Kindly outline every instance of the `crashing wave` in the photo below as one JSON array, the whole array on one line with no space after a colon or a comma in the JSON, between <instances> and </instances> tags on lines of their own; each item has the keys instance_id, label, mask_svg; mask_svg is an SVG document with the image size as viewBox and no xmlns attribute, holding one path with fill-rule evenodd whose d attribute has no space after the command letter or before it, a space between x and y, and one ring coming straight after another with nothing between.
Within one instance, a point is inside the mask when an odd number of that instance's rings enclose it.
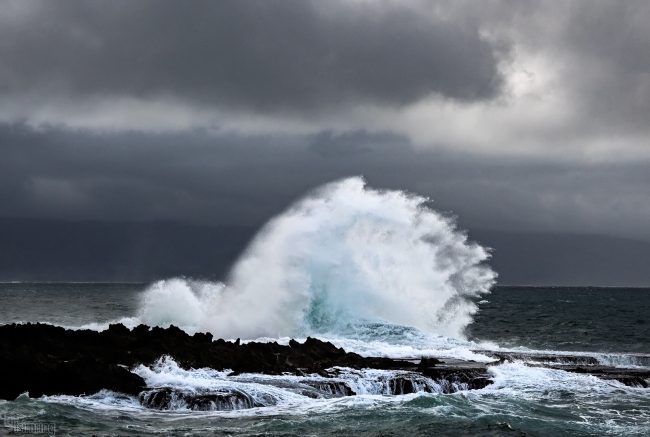
<instances>
[{"instance_id":1,"label":"crashing wave","mask_svg":"<svg viewBox=\"0 0 650 437\"><path fill-rule=\"evenodd\" d=\"M173 324L189 331L209 331L217 336L235 338L279 337L342 331L357 323L378 322L414 327L428 333L460 338L477 307L470 299L490 290L496 275L485 263L490 253L478 244L469 242L466 235L456 229L453 220L427 207L428 199L401 191L369 189L362 178L354 177L325 185L298 201L264 226L234 266L224 284L178 279L163 280L153 284L144 294L138 316L144 323L164 326Z\"/></svg>"}]
</instances>

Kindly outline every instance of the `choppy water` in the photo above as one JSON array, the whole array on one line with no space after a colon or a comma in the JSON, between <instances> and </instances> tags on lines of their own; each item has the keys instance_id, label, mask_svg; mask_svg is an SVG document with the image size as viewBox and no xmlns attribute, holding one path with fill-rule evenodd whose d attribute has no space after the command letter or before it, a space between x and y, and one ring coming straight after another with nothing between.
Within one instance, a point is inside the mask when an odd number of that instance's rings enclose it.
<instances>
[{"instance_id":1,"label":"choppy water","mask_svg":"<svg viewBox=\"0 0 650 437\"><path fill-rule=\"evenodd\" d=\"M161 412L144 409L135 399L112 393L102 393L82 398L62 396L38 399L22 397L12 402L0 401L0 412L6 419L7 427L51 424L59 435L130 435L261 434L292 435L646 435L650 432L650 390L627 387L619 383L557 370L532 368L520 362L493 367L494 384L484 389L450 394L420 393L387 397L382 384L382 372L361 374L349 372L340 376L362 394L344 398L313 399L300 395L305 386L299 377L268 377L257 375L226 376L223 372L182 370L172 362L164 362L155 367L135 369L152 386L170 386L190 390L207 390L222 387L237 388L267 399L267 406L236 411L202 412L183 410ZM480 359L486 358L472 354L471 348L509 348L601 352L604 360L650 353L649 330L650 289L497 287L479 304L480 310L467 330L468 340L433 336L420 331L383 324L371 324L321 336L365 355L412 356L431 354ZM43 321L60 325L101 327L102 323L136 316L145 284L1 284L0 289L0 322Z\"/></svg>"},{"instance_id":2,"label":"choppy water","mask_svg":"<svg viewBox=\"0 0 650 437\"><path fill-rule=\"evenodd\" d=\"M646 353L650 351L650 290L635 288L554 287L550 288L522 287L497 287L480 305L480 311L474 316L474 323L469 326L468 332L472 338L492 339L502 346L511 348L523 346L535 349L583 351L631 352Z\"/></svg>"}]
</instances>

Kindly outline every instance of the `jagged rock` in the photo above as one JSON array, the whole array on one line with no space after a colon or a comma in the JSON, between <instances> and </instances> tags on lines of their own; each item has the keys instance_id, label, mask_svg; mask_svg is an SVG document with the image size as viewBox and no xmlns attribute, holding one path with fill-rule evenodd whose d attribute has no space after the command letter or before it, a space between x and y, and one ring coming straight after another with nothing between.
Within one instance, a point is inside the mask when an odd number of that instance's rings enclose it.
<instances>
[{"instance_id":1,"label":"jagged rock","mask_svg":"<svg viewBox=\"0 0 650 437\"><path fill-rule=\"evenodd\" d=\"M234 373L297 374L327 374L325 369L336 366L356 368L397 368L413 364L385 358L365 358L353 353L348 353L330 343L311 338L302 343L292 341L289 347L273 343L255 343L227 342L221 339L213 341L211 334L195 334L191 336L173 325L168 328L140 326L130 330L120 324L111 325L106 331L70 330L50 325L26 323L0 326L0 359L9 371L0 374L0 399L13 399L27 390L33 396L59 394L91 394L103 388L129 394L137 394L145 388L144 380L128 370L139 364L149 365L163 355L170 355L184 368L209 367L218 370L232 369Z\"/></svg>"},{"instance_id":2,"label":"jagged rock","mask_svg":"<svg viewBox=\"0 0 650 437\"><path fill-rule=\"evenodd\" d=\"M145 382L141 377L118 365L88 356L75 357L69 360L60 360L54 357L37 355L28 356L23 353L11 357L1 356L3 370L0 379L0 398L9 400L13 400L22 393L27 392L33 397L39 397L43 395L68 394L73 395L94 394L102 389L106 389L127 394L135 395L145 388Z\"/></svg>"},{"instance_id":3,"label":"jagged rock","mask_svg":"<svg viewBox=\"0 0 650 437\"><path fill-rule=\"evenodd\" d=\"M418 377L398 378L388 382L390 391L396 395L435 389L419 383L417 378L426 377L436 382L442 392L452 392L461 389L480 389L491 383L488 367L509 360L525 360L531 365L555 368L594 375L604 379L614 379L633 386L647 387L650 380L650 370L600 366L595 358L584 355L575 356L484 351L479 352L493 355L497 361L487 364L461 360L426 358L419 360L396 360L388 358L365 357L344 351L330 343L311 338L302 343L292 340L287 346L274 343L255 343L227 342L221 339L213 340L212 334L188 334L176 327L162 328L141 325L131 330L121 325L111 325L108 330L101 332L86 330L73 331L51 325L29 324L0 325L0 360L4 368L0 375L0 398L12 400L27 390L33 396L61 394L77 395L95 393L103 388L127 394L137 395L146 389L144 379L129 371L138 364L151 365L162 355L170 355L182 368L197 368L208 367L217 370L233 369L234 374L249 373L310 375L317 374L332 378L331 369L337 367L382 369L410 372ZM347 385L333 381L315 388L325 395L334 396L355 394ZM223 401L220 394L205 394L203 398L197 398L190 408L206 408L235 400L231 397ZM150 401L162 405L164 398L162 400Z\"/></svg>"}]
</instances>

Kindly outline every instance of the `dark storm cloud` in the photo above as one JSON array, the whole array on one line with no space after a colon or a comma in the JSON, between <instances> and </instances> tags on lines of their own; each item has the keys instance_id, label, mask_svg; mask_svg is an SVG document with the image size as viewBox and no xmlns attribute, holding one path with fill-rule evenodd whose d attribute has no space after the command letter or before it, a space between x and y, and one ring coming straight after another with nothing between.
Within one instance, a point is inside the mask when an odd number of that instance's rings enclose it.
<instances>
[{"instance_id":1,"label":"dark storm cloud","mask_svg":"<svg viewBox=\"0 0 650 437\"><path fill-rule=\"evenodd\" d=\"M251 110L315 110L337 105L373 103L399 106L416 101L432 93L455 99L466 100L490 98L498 92L501 80L497 67L497 49L481 38L477 26L436 16L433 12L394 3L318 2L292 0L252 2L232 1L196 1L188 5L173 1L117 1L105 2L71 1L57 3L27 1L18 12L5 11L0 34L0 94L31 93L69 98L81 97L124 96L139 98L172 97L199 105L239 107Z\"/></svg>"},{"instance_id":2,"label":"dark storm cloud","mask_svg":"<svg viewBox=\"0 0 650 437\"><path fill-rule=\"evenodd\" d=\"M285 134L330 132L343 136L358 131L392 131L426 149L441 144L450 149L482 150L505 155L515 154L587 161L648 159L650 131L650 4L644 1L578 1L565 3L488 1L478 6L472 1L392 2L339 1L193 2L189 8L172 1L54 2L22 0L8 3L0 11L0 121L23 121L33 126L48 124L95 130L175 131L197 127L227 129L245 133Z\"/></svg>"},{"instance_id":3,"label":"dark storm cloud","mask_svg":"<svg viewBox=\"0 0 650 437\"><path fill-rule=\"evenodd\" d=\"M168 219L215 224L239 224L260 225L315 186L338 178L361 174L375 187L409 190L432 197L436 208L448 214L458 215L462 228L588 232L650 239L647 224L650 220L650 173L644 163L620 165L592 165L536 163L471 156L442 151L432 152L417 151L403 138L390 133L378 134L361 131L341 136L326 132L317 135L265 137L224 135L218 136L199 131L174 135L128 133L99 135L56 129L33 130L25 126L4 124L0 129L3 158L0 162L0 201L5 216L81 219L88 218L146 220ZM348 146L352 137L356 147L352 153Z\"/></svg>"}]
</instances>

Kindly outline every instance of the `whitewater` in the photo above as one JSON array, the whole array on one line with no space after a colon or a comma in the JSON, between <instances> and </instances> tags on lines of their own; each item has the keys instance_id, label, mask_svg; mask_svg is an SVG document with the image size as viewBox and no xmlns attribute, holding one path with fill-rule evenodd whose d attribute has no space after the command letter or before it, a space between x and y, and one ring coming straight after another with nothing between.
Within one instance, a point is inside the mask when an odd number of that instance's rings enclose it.
<instances>
[{"instance_id":1,"label":"whitewater","mask_svg":"<svg viewBox=\"0 0 650 437\"><path fill-rule=\"evenodd\" d=\"M369 189L361 177L353 177L323 186L298 201L264 226L234 266L223 284L179 279L164 280L153 284L143 297L138 319L149 325L175 325L190 331L209 331L218 337L243 338L298 336L345 331L357 323L378 322L414 327L425 333L462 338L464 329L477 309L471 298L489 291L497 275L485 264L490 252L477 244L469 242L466 235L456 229L453 220L427 207L429 199L399 191Z\"/></svg>"}]
</instances>

